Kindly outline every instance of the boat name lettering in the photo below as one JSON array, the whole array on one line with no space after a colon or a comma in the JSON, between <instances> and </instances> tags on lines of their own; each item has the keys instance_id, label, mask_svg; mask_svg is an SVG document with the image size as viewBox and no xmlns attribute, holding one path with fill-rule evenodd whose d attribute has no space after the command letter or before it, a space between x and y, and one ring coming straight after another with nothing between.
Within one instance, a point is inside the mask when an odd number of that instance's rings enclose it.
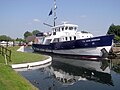
<instances>
[{"instance_id":1,"label":"boat name lettering","mask_svg":"<svg viewBox=\"0 0 120 90\"><path fill-rule=\"evenodd\" d=\"M86 42L90 42L92 40L86 40Z\"/></svg>"},{"instance_id":2,"label":"boat name lettering","mask_svg":"<svg viewBox=\"0 0 120 90\"><path fill-rule=\"evenodd\" d=\"M99 41L101 39L99 38L95 39L91 39L91 41Z\"/></svg>"},{"instance_id":3,"label":"boat name lettering","mask_svg":"<svg viewBox=\"0 0 120 90\"><path fill-rule=\"evenodd\" d=\"M84 40L81 42L88 42L95 41L99 41L100 39L101 38L96 38L98 39L94 39Z\"/></svg>"}]
</instances>

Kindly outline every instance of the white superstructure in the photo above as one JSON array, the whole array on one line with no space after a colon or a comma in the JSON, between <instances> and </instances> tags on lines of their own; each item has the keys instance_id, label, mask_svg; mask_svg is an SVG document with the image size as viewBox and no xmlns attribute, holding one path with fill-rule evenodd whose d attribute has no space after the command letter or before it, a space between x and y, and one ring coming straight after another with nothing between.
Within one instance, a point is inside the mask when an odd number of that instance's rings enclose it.
<instances>
[{"instance_id":1,"label":"white superstructure","mask_svg":"<svg viewBox=\"0 0 120 90\"><path fill-rule=\"evenodd\" d=\"M53 27L52 26L52 30L51 35L48 36L43 39L45 39L43 43L44 44L48 44L57 42L61 42L74 40L81 39L90 38L94 36L91 34L91 33L83 31L78 31L80 32L77 31L78 27L77 25L64 23L64 24ZM39 41L38 43L40 43Z\"/></svg>"}]
</instances>

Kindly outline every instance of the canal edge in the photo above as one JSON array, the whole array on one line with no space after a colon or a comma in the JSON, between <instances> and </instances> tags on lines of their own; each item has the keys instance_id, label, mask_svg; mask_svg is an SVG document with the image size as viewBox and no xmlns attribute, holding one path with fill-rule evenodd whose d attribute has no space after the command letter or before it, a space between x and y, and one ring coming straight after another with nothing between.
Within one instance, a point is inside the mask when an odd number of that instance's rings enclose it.
<instances>
[{"instance_id":1,"label":"canal edge","mask_svg":"<svg viewBox=\"0 0 120 90\"><path fill-rule=\"evenodd\" d=\"M13 69L23 68L27 68L32 67L39 66L52 62L52 57L50 56L47 57L49 58L42 61L33 62L27 63L17 64L13 64L11 65Z\"/></svg>"}]
</instances>

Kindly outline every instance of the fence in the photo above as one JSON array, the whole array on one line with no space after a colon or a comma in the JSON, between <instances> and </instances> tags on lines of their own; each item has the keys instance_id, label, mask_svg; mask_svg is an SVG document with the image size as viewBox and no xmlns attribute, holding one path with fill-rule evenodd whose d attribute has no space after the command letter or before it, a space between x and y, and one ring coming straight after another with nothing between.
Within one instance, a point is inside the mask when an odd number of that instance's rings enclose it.
<instances>
[{"instance_id":1,"label":"fence","mask_svg":"<svg viewBox=\"0 0 120 90\"><path fill-rule=\"evenodd\" d=\"M11 62L11 50L10 50L5 47L0 45L0 54L2 54L5 58L6 60L7 58L7 61Z\"/></svg>"}]
</instances>

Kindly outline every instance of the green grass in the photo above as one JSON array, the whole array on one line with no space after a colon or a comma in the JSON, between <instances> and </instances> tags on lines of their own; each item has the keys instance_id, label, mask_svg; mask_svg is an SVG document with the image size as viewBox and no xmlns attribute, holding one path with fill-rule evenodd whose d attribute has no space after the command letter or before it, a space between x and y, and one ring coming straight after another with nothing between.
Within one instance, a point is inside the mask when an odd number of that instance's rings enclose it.
<instances>
[{"instance_id":1,"label":"green grass","mask_svg":"<svg viewBox=\"0 0 120 90\"><path fill-rule=\"evenodd\" d=\"M11 67L2 63L0 63L0 90L39 90L37 88L33 86L30 82L25 79L11 68ZM1 54L0 56L1 58Z\"/></svg>"},{"instance_id":2,"label":"green grass","mask_svg":"<svg viewBox=\"0 0 120 90\"><path fill-rule=\"evenodd\" d=\"M0 63L5 63L4 57L0 54Z\"/></svg>"},{"instance_id":3,"label":"green grass","mask_svg":"<svg viewBox=\"0 0 120 90\"><path fill-rule=\"evenodd\" d=\"M5 65L5 61L3 56L0 54L0 90L38 90L37 88L32 85L32 84L19 74L12 69L11 66L7 65ZM19 63L24 63L31 62L40 61L48 58L44 56L39 54L34 53L20 52L15 51L20 47L9 47L8 50L9 48L12 52L11 58L12 62L10 62L10 64Z\"/></svg>"},{"instance_id":4,"label":"green grass","mask_svg":"<svg viewBox=\"0 0 120 90\"><path fill-rule=\"evenodd\" d=\"M32 53L28 52L30 53L26 52L19 52L16 50L20 47L9 47L8 49L12 50L12 54L11 58L12 62L10 63L14 64L25 63L32 62L39 61L47 59L48 58L40 54Z\"/></svg>"}]
</instances>

